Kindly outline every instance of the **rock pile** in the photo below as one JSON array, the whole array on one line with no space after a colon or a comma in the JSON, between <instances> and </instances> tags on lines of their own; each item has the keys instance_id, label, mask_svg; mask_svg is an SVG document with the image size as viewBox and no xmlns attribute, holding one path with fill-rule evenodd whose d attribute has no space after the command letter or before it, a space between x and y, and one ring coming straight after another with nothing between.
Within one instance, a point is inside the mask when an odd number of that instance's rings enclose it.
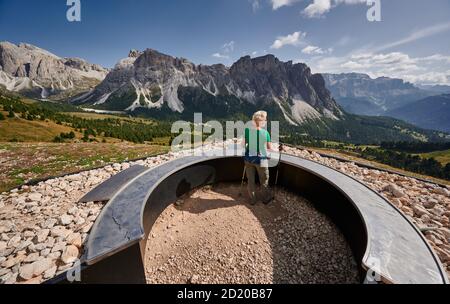
<instances>
[{"instance_id":1,"label":"rock pile","mask_svg":"<svg viewBox=\"0 0 450 304\"><path fill-rule=\"evenodd\" d=\"M411 177L407 177L382 171L363 168L351 162L345 163L334 159L323 157L316 153L292 148L287 148L287 153L295 155L321 163L351 176L379 193L400 210L423 232L426 238L433 248L450 276L450 186L442 187L432 183L421 181Z\"/></svg>"}]
</instances>

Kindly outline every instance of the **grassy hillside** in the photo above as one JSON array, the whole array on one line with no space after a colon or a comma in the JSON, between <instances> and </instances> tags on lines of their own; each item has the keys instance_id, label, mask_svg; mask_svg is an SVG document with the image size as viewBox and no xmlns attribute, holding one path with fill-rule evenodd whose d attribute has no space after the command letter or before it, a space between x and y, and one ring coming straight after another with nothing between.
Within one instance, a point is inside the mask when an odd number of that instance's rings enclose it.
<instances>
[{"instance_id":1,"label":"grassy hillside","mask_svg":"<svg viewBox=\"0 0 450 304\"><path fill-rule=\"evenodd\" d=\"M32 143L0 143L0 158L3 160L0 163L0 192L13 188L31 180L71 173L80 170L84 170L117 162L150 156L155 154L168 152L169 147L157 145L142 145L129 143Z\"/></svg>"},{"instance_id":2,"label":"grassy hillside","mask_svg":"<svg viewBox=\"0 0 450 304\"><path fill-rule=\"evenodd\" d=\"M446 165L450 163L450 150L447 150L443 151L438 151L427 153L417 154L421 157L426 159L433 158L439 162L443 165Z\"/></svg>"},{"instance_id":3,"label":"grassy hillside","mask_svg":"<svg viewBox=\"0 0 450 304\"><path fill-rule=\"evenodd\" d=\"M71 132L73 129L67 126L59 125L52 121L31 121L19 117L18 115L13 118L7 118L8 112L0 111L6 118L2 121L0 121L0 142L18 141L33 142L50 142L61 133Z\"/></svg>"},{"instance_id":4,"label":"grassy hillside","mask_svg":"<svg viewBox=\"0 0 450 304\"><path fill-rule=\"evenodd\" d=\"M93 113L83 113L79 108L69 105L58 104L47 102L38 102L26 100L15 96L2 95L0 92L0 111L2 111L0 126L3 141L51 141L62 133L73 132L74 137L85 142L98 141L111 141L124 140L136 143L150 143L161 138L170 138L171 134L171 125L169 122L150 120L145 120L137 118L130 118L123 116L103 116Z\"/></svg>"}]
</instances>

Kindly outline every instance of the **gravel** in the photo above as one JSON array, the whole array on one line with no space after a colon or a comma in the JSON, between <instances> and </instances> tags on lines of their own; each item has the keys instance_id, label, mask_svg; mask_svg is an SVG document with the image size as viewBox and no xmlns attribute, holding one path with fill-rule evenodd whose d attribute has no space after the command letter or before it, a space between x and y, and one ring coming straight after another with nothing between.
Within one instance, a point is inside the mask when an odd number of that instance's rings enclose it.
<instances>
[{"instance_id":1,"label":"gravel","mask_svg":"<svg viewBox=\"0 0 450 304\"><path fill-rule=\"evenodd\" d=\"M350 249L343 236L331 220L316 210L310 202L289 192L278 190L275 201L269 205L249 206L247 196L239 197L240 186L223 184L194 191L176 205L169 206L158 219L150 234L146 249L146 270L148 283L195 283L267 284L272 283L359 283L358 267Z\"/></svg>"}]
</instances>

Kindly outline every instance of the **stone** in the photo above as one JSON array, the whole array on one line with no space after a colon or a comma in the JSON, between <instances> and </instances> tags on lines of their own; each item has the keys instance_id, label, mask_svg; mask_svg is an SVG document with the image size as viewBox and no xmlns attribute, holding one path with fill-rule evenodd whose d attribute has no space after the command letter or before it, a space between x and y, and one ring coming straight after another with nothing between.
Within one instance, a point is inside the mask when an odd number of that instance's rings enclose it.
<instances>
[{"instance_id":1,"label":"stone","mask_svg":"<svg viewBox=\"0 0 450 304\"><path fill-rule=\"evenodd\" d=\"M61 226L55 226L55 227L51 229L51 235L54 237L62 237L66 238L70 233L70 230L68 230L65 228Z\"/></svg>"},{"instance_id":2,"label":"stone","mask_svg":"<svg viewBox=\"0 0 450 304\"><path fill-rule=\"evenodd\" d=\"M11 272L5 275L0 279L0 283L5 284L12 284L16 283L18 275L18 273L15 273Z\"/></svg>"},{"instance_id":3,"label":"stone","mask_svg":"<svg viewBox=\"0 0 450 304\"><path fill-rule=\"evenodd\" d=\"M6 249L7 247L7 242L3 241L0 241L0 251L2 251Z\"/></svg>"},{"instance_id":4,"label":"stone","mask_svg":"<svg viewBox=\"0 0 450 304\"><path fill-rule=\"evenodd\" d=\"M54 245L52 249L51 247L51 252L55 252L62 251L66 248L67 243L65 242L59 242L55 244Z\"/></svg>"},{"instance_id":5,"label":"stone","mask_svg":"<svg viewBox=\"0 0 450 304\"><path fill-rule=\"evenodd\" d=\"M79 233L70 233L66 239L66 242L69 244L73 245L79 248L81 247L82 243L81 234Z\"/></svg>"},{"instance_id":6,"label":"stone","mask_svg":"<svg viewBox=\"0 0 450 304\"><path fill-rule=\"evenodd\" d=\"M192 284L197 284L199 280L199 276L197 275L192 275L189 280L189 283Z\"/></svg>"},{"instance_id":7,"label":"stone","mask_svg":"<svg viewBox=\"0 0 450 304\"><path fill-rule=\"evenodd\" d=\"M446 211L439 206L435 206L434 208L430 210L430 214L431 213L439 217L443 215L445 212Z\"/></svg>"},{"instance_id":8,"label":"stone","mask_svg":"<svg viewBox=\"0 0 450 304\"><path fill-rule=\"evenodd\" d=\"M35 235L33 231L28 230L24 232L23 231L22 237L26 239L27 238L31 238L35 236Z\"/></svg>"},{"instance_id":9,"label":"stone","mask_svg":"<svg viewBox=\"0 0 450 304\"><path fill-rule=\"evenodd\" d=\"M70 215L77 215L79 212L78 208L75 206L71 208L66 212Z\"/></svg>"},{"instance_id":10,"label":"stone","mask_svg":"<svg viewBox=\"0 0 450 304\"><path fill-rule=\"evenodd\" d=\"M50 229L40 229L36 234L33 240L34 244L41 243L45 242L47 238L50 233Z\"/></svg>"},{"instance_id":11,"label":"stone","mask_svg":"<svg viewBox=\"0 0 450 304\"><path fill-rule=\"evenodd\" d=\"M44 276L43 274L44 279L49 279L53 278L56 275L57 267L56 265L52 267L44 272Z\"/></svg>"},{"instance_id":12,"label":"stone","mask_svg":"<svg viewBox=\"0 0 450 304\"><path fill-rule=\"evenodd\" d=\"M20 244L21 240L21 236L20 235L16 235L10 239L7 245L7 246L11 248L12 247L16 247Z\"/></svg>"},{"instance_id":13,"label":"stone","mask_svg":"<svg viewBox=\"0 0 450 304\"><path fill-rule=\"evenodd\" d=\"M450 243L450 229L446 228L440 228L439 230L443 235L447 241L448 242Z\"/></svg>"},{"instance_id":14,"label":"stone","mask_svg":"<svg viewBox=\"0 0 450 304\"><path fill-rule=\"evenodd\" d=\"M44 222L41 226L42 228L46 228L50 229L53 228L58 221L55 219L51 218L44 221Z\"/></svg>"},{"instance_id":15,"label":"stone","mask_svg":"<svg viewBox=\"0 0 450 304\"><path fill-rule=\"evenodd\" d=\"M0 277L2 277L7 274L12 272L11 269L7 268L0 268Z\"/></svg>"},{"instance_id":16,"label":"stone","mask_svg":"<svg viewBox=\"0 0 450 304\"><path fill-rule=\"evenodd\" d=\"M61 216L59 220L61 225L66 226L70 224L72 222L73 218L73 217L67 214L65 214Z\"/></svg>"},{"instance_id":17,"label":"stone","mask_svg":"<svg viewBox=\"0 0 450 304\"><path fill-rule=\"evenodd\" d=\"M28 199L31 201L35 201L39 202L41 199L42 198L42 194L35 192L34 193L30 193L28 196Z\"/></svg>"},{"instance_id":18,"label":"stone","mask_svg":"<svg viewBox=\"0 0 450 304\"><path fill-rule=\"evenodd\" d=\"M36 285L40 284L42 280L42 276L37 276L39 277L35 277L29 280L22 282L20 282L20 284L35 285Z\"/></svg>"},{"instance_id":19,"label":"stone","mask_svg":"<svg viewBox=\"0 0 450 304\"><path fill-rule=\"evenodd\" d=\"M52 259L48 258L43 258L33 263L33 274L34 276L38 276L40 275L51 268L55 266L55 264Z\"/></svg>"},{"instance_id":20,"label":"stone","mask_svg":"<svg viewBox=\"0 0 450 304\"><path fill-rule=\"evenodd\" d=\"M438 201L434 199L431 198L429 199L425 202L423 204L424 207L428 209L431 209L435 207L438 203Z\"/></svg>"},{"instance_id":21,"label":"stone","mask_svg":"<svg viewBox=\"0 0 450 304\"><path fill-rule=\"evenodd\" d=\"M19 268L19 275L21 279L26 280L30 280L33 276L34 271L34 267L33 264L25 264Z\"/></svg>"},{"instance_id":22,"label":"stone","mask_svg":"<svg viewBox=\"0 0 450 304\"><path fill-rule=\"evenodd\" d=\"M14 248L8 248L2 251L0 251L0 257L5 257L10 255L14 250Z\"/></svg>"},{"instance_id":23,"label":"stone","mask_svg":"<svg viewBox=\"0 0 450 304\"><path fill-rule=\"evenodd\" d=\"M69 264L75 262L78 258L79 251L77 247L73 245L68 245L70 246L67 246L61 257L61 259L65 264Z\"/></svg>"},{"instance_id":24,"label":"stone","mask_svg":"<svg viewBox=\"0 0 450 304\"><path fill-rule=\"evenodd\" d=\"M53 260L56 260L61 257L61 252L59 251L55 251L57 252L52 252L47 255L47 257Z\"/></svg>"},{"instance_id":25,"label":"stone","mask_svg":"<svg viewBox=\"0 0 450 304\"><path fill-rule=\"evenodd\" d=\"M405 196L405 194L397 185L390 183L392 184L390 184L384 188L385 191L389 191L393 196L397 198L401 198Z\"/></svg>"},{"instance_id":26,"label":"stone","mask_svg":"<svg viewBox=\"0 0 450 304\"><path fill-rule=\"evenodd\" d=\"M10 268L17 264L17 259L13 257L9 257L6 261L3 262L0 266L4 268Z\"/></svg>"},{"instance_id":27,"label":"stone","mask_svg":"<svg viewBox=\"0 0 450 304\"><path fill-rule=\"evenodd\" d=\"M49 257L47 256L51 253L51 249L50 248L46 248L40 251L40 256L45 257Z\"/></svg>"},{"instance_id":28,"label":"stone","mask_svg":"<svg viewBox=\"0 0 450 304\"><path fill-rule=\"evenodd\" d=\"M428 214L427 210L423 208L424 207L418 205L414 205L412 208L414 212L414 214L418 216L419 217L424 216L422 215Z\"/></svg>"},{"instance_id":29,"label":"stone","mask_svg":"<svg viewBox=\"0 0 450 304\"><path fill-rule=\"evenodd\" d=\"M34 262L38 260L40 256L40 254L36 252L37 253L32 253L25 258L24 262L26 263L30 263Z\"/></svg>"},{"instance_id":30,"label":"stone","mask_svg":"<svg viewBox=\"0 0 450 304\"><path fill-rule=\"evenodd\" d=\"M27 240L26 241L22 241L15 249L14 251L17 252L24 250L29 247L29 246L33 244L31 241Z\"/></svg>"}]
</instances>

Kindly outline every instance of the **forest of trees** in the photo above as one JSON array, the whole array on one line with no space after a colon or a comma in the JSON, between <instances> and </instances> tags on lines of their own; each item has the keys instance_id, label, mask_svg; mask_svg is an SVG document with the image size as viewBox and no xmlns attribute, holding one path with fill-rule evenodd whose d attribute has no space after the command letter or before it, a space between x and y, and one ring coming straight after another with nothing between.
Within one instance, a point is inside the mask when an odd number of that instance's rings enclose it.
<instances>
[{"instance_id":1,"label":"forest of trees","mask_svg":"<svg viewBox=\"0 0 450 304\"><path fill-rule=\"evenodd\" d=\"M361 156L367 159L374 160L391 166L409 171L444 179L450 180L450 163L444 166L439 162L433 158L422 158L417 155L413 155L403 152L399 152L390 150L374 148L366 148L360 150Z\"/></svg>"},{"instance_id":2,"label":"forest of trees","mask_svg":"<svg viewBox=\"0 0 450 304\"><path fill-rule=\"evenodd\" d=\"M381 144L381 148L403 152L414 153L427 153L435 151L442 151L450 149L450 142L383 142Z\"/></svg>"}]
</instances>

